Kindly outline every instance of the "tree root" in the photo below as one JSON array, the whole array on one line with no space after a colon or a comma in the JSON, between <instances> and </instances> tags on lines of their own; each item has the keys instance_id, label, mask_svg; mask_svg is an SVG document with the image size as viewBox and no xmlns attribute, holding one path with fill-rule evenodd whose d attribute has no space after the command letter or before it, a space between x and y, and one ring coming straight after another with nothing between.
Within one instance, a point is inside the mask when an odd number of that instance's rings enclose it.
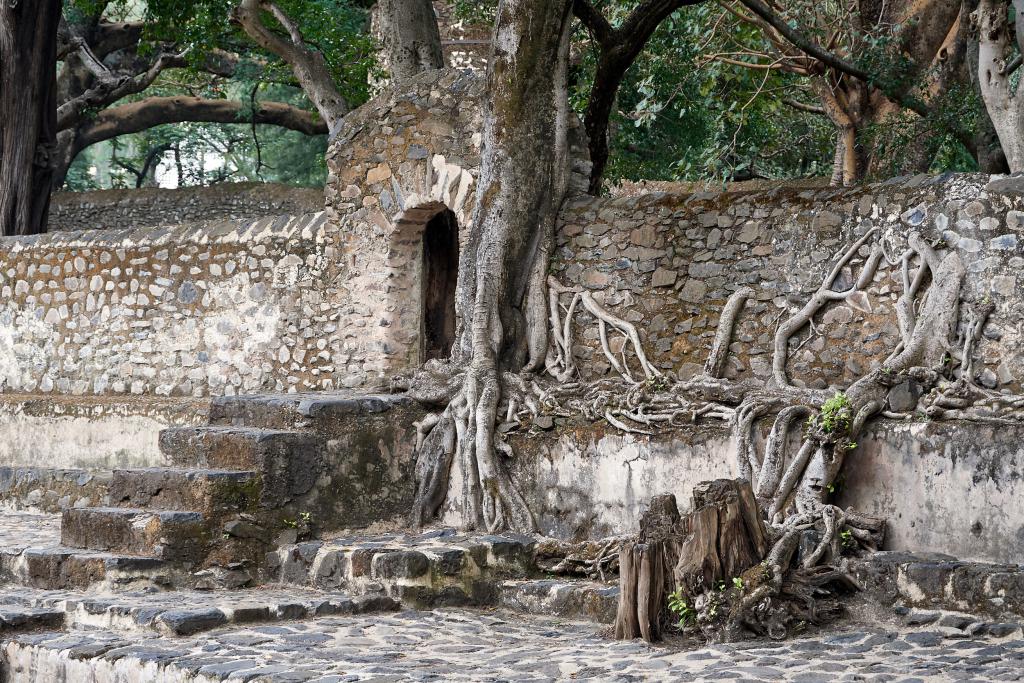
<instances>
[{"instance_id":1,"label":"tree root","mask_svg":"<svg viewBox=\"0 0 1024 683\"><path fill-rule=\"evenodd\" d=\"M630 539L625 536L616 536L593 541L587 541L579 543L568 543L552 539L546 539L538 544L535 556L538 567L546 573L588 578L605 581L611 576L617 576L619 569L619 555L622 544Z\"/></svg>"},{"instance_id":2,"label":"tree root","mask_svg":"<svg viewBox=\"0 0 1024 683\"><path fill-rule=\"evenodd\" d=\"M764 386L752 380L735 381L721 378L737 319L753 290L741 287L726 302L702 375L682 382L662 372L649 361L636 327L602 306L588 290L567 287L548 277L549 348L545 364L549 379L533 374L500 374L479 365L468 370L437 362L403 383L409 392L425 402L446 407L417 424L418 486L413 522L423 524L439 510L449 489L452 464L457 461L464 478L456 487L469 524L495 531L507 527L530 530L536 526L525 501L512 484L505 465L512 454L505 435L535 429L540 417L602 421L625 434L650 435L711 420L729 420L735 434L737 471L748 482L777 547L787 551L794 538L813 531L819 535L792 569L789 562L767 562L755 589L747 592L734 620L777 634L780 622L814 615L815 608L805 600L802 608L778 613L778 601L799 571L811 572L848 552L881 547L885 522L833 506L827 502L846 455L857 446L856 439L873 415L884 414L888 389L910 378L925 388L924 411L932 419L966 419L999 424L1024 422L1024 396L1007 396L981 388L972 380L975 351L992 308L987 302L966 309L960 338L952 342L960 313L960 290L966 270L956 253L938 253L917 233L910 234L899 259L889 259L891 234L869 247L878 230L870 230L844 249L807 303L777 327L770 385ZM883 260L901 269L902 290L896 306L901 340L885 360L838 395L792 386L786 374L790 340L831 302L842 301L867 288ZM573 352L574 314L582 308L593 318L603 353L615 375L594 381L581 381ZM613 567L611 546L596 557L573 552L550 566L554 570L602 576ZM622 552L622 565L664 562L655 555L672 550L643 547ZM859 258L863 258L856 281L844 291L833 290L842 272ZM758 422L775 415L762 456L758 451ZM789 454L790 435L798 419L806 426L799 447ZM950 355L959 358L959 368L948 365Z\"/></svg>"},{"instance_id":3,"label":"tree root","mask_svg":"<svg viewBox=\"0 0 1024 683\"><path fill-rule=\"evenodd\" d=\"M723 370L737 317L747 301L755 293L750 287L742 287L730 296L720 316L715 338L710 352L704 367L704 375L711 378L720 378Z\"/></svg>"},{"instance_id":4,"label":"tree root","mask_svg":"<svg viewBox=\"0 0 1024 683\"><path fill-rule=\"evenodd\" d=\"M581 288L570 288L561 284L553 277L548 277L550 302L549 307L552 332L554 339L553 357L549 357L548 370L552 375L563 381L572 375L575 368L571 346L571 325L574 311L579 303L596 319L602 351L612 367L626 380L635 382L626 352L627 347L631 346L640 369L647 379L661 377L662 373L648 361L636 328L630 323L614 315L598 303L590 292ZM621 350L621 362L612 351L608 336L608 326L621 333L625 341ZM569 292L574 295L566 311L565 320L561 320L559 296Z\"/></svg>"}]
</instances>

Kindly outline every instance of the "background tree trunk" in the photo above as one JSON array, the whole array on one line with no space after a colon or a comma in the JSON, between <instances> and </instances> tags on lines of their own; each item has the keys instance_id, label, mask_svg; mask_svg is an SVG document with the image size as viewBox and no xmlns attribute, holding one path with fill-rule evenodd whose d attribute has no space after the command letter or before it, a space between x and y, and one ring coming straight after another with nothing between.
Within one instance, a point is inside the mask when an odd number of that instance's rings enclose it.
<instances>
[{"instance_id":1,"label":"background tree trunk","mask_svg":"<svg viewBox=\"0 0 1024 683\"><path fill-rule=\"evenodd\" d=\"M11 0L0 5L0 154L0 226L4 235L35 234L46 230L53 171L52 157L57 135L56 73L57 31L61 16L62 0L40 0L33 2Z\"/></svg>"},{"instance_id":2,"label":"background tree trunk","mask_svg":"<svg viewBox=\"0 0 1024 683\"><path fill-rule=\"evenodd\" d=\"M393 82L398 83L423 71L444 68L444 62L440 34L434 9L430 0L378 0L378 20L388 62L387 66Z\"/></svg>"},{"instance_id":3,"label":"background tree trunk","mask_svg":"<svg viewBox=\"0 0 1024 683\"><path fill-rule=\"evenodd\" d=\"M1019 90L1015 90L1007 66L1012 47L1008 10L1010 3L1005 0L981 0L976 11L976 18L978 29L978 81L985 104L1007 160L1010 171L1014 173L1024 171L1024 95ZM1018 12L1024 9L1024 2L1017 0L1013 3ZM1024 37L1017 34L1017 40L1024 43Z\"/></svg>"}]
</instances>

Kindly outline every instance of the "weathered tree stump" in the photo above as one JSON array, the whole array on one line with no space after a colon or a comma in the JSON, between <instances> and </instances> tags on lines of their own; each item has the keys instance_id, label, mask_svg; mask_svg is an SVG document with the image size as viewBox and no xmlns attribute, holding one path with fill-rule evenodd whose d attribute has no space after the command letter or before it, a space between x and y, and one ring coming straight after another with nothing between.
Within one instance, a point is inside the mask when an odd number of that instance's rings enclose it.
<instances>
[{"instance_id":1,"label":"weathered tree stump","mask_svg":"<svg viewBox=\"0 0 1024 683\"><path fill-rule=\"evenodd\" d=\"M668 494L654 497L648 510L642 515L638 539L624 544L619 553L620 593L614 636L619 639L642 637L649 643L661 637L661 624L667 594L672 590L672 572L678 553L678 539L680 535L680 517L674 495Z\"/></svg>"},{"instance_id":2,"label":"weathered tree stump","mask_svg":"<svg viewBox=\"0 0 1024 683\"><path fill-rule=\"evenodd\" d=\"M642 637L649 642L659 639L668 616L667 597L677 589L691 599L733 577L740 577L746 570L762 561L770 549L766 530L748 480L719 480L700 483L693 491L693 511L684 517L679 515L674 495L655 496L649 510L643 515L637 540L625 543L620 552L620 595L614 636L619 639Z\"/></svg>"}]
</instances>

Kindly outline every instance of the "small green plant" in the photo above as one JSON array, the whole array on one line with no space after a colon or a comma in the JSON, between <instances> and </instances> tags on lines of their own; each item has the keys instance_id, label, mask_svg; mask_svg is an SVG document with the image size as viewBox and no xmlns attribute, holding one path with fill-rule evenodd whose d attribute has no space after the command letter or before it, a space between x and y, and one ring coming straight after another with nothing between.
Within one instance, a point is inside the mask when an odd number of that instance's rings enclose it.
<instances>
[{"instance_id":1,"label":"small green plant","mask_svg":"<svg viewBox=\"0 0 1024 683\"><path fill-rule=\"evenodd\" d=\"M281 520L283 525L288 528L297 529L299 525L298 520L285 518Z\"/></svg>"},{"instance_id":2,"label":"small green plant","mask_svg":"<svg viewBox=\"0 0 1024 683\"><path fill-rule=\"evenodd\" d=\"M853 546L855 542L852 532L848 529L841 532L840 533L841 544L843 548L848 548Z\"/></svg>"},{"instance_id":3,"label":"small green plant","mask_svg":"<svg viewBox=\"0 0 1024 683\"><path fill-rule=\"evenodd\" d=\"M690 622L694 620L696 615L694 609L689 605L682 592L681 589L677 589L668 596L668 610L679 617L678 627L683 630Z\"/></svg>"},{"instance_id":4,"label":"small green plant","mask_svg":"<svg viewBox=\"0 0 1024 683\"><path fill-rule=\"evenodd\" d=\"M850 425L852 407L849 398L842 392L838 392L823 404L818 417L818 422L825 433L837 433L847 431Z\"/></svg>"},{"instance_id":5,"label":"small green plant","mask_svg":"<svg viewBox=\"0 0 1024 683\"><path fill-rule=\"evenodd\" d=\"M663 376L658 377L654 377L648 380L648 386L653 390L658 391L662 391L666 390L670 387L670 383L669 379Z\"/></svg>"},{"instance_id":6,"label":"small green plant","mask_svg":"<svg viewBox=\"0 0 1024 683\"><path fill-rule=\"evenodd\" d=\"M720 592L724 592L726 588L726 582L723 580L719 580L715 585L715 589Z\"/></svg>"},{"instance_id":7,"label":"small green plant","mask_svg":"<svg viewBox=\"0 0 1024 683\"><path fill-rule=\"evenodd\" d=\"M299 517L300 521L304 524L308 525L311 521L312 517L311 513L307 512L302 512Z\"/></svg>"},{"instance_id":8,"label":"small green plant","mask_svg":"<svg viewBox=\"0 0 1024 683\"><path fill-rule=\"evenodd\" d=\"M741 591L745 590L744 589L744 583L742 577L732 577L732 583L735 588Z\"/></svg>"}]
</instances>

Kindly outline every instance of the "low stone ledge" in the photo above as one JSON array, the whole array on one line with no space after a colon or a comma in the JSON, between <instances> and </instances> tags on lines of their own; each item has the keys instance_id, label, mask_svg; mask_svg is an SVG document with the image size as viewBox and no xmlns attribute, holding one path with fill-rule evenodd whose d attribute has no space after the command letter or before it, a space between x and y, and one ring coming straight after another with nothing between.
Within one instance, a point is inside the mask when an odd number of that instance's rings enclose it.
<instances>
[{"instance_id":1,"label":"low stone ledge","mask_svg":"<svg viewBox=\"0 0 1024 683\"><path fill-rule=\"evenodd\" d=\"M871 597L883 604L897 604L909 607L937 610L951 610L1009 620L1024 619L1024 565L999 564L963 561L947 555L883 551L851 561L852 572Z\"/></svg>"}]
</instances>

